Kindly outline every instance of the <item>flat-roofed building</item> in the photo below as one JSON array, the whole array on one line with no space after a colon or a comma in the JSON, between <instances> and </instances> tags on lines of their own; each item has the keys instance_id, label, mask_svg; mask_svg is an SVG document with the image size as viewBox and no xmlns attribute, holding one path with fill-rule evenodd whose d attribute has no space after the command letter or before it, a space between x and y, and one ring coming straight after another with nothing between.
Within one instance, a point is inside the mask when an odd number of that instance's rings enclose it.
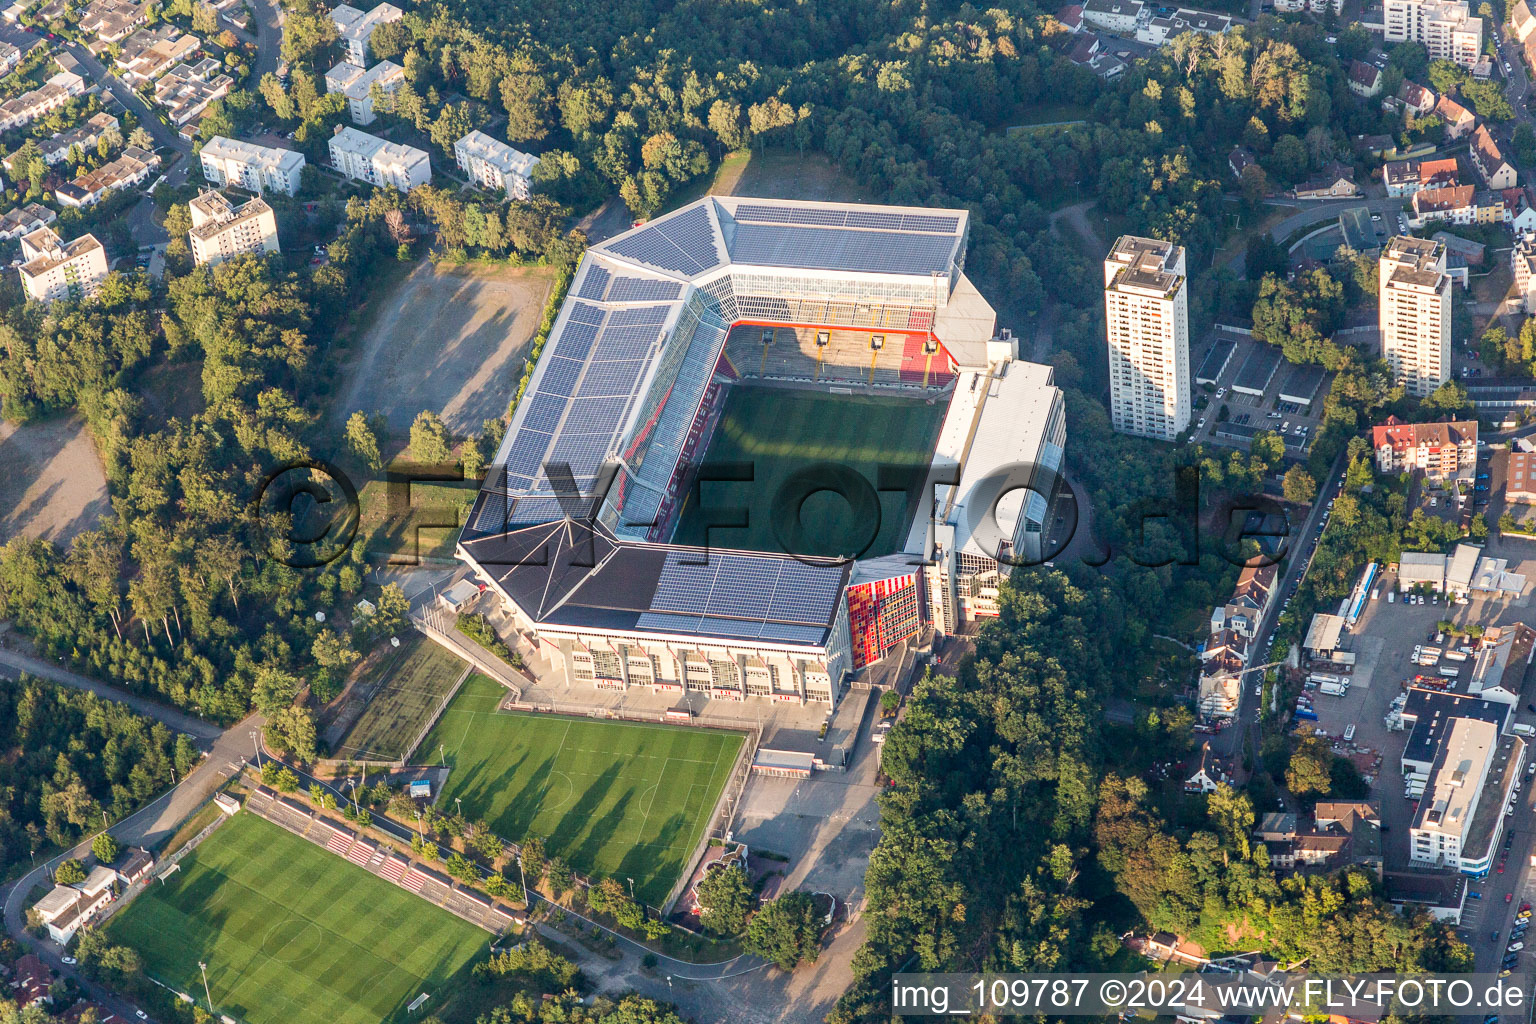
<instances>
[{"instance_id":1,"label":"flat-roofed building","mask_svg":"<svg viewBox=\"0 0 1536 1024\"><path fill-rule=\"evenodd\" d=\"M398 21L404 16L404 11L386 1L366 12L344 3L333 7L331 13L338 30L339 39L350 63L361 66L366 64L371 52L369 44L373 31L381 24Z\"/></svg>"},{"instance_id":2,"label":"flat-roofed building","mask_svg":"<svg viewBox=\"0 0 1536 1024\"><path fill-rule=\"evenodd\" d=\"M1171 441L1188 427L1191 413L1187 286L1184 248L1162 240L1126 235L1116 241L1104 263L1106 322L1110 375L1112 424L1118 432Z\"/></svg>"},{"instance_id":3,"label":"flat-roofed building","mask_svg":"<svg viewBox=\"0 0 1536 1024\"><path fill-rule=\"evenodd\" d=\"M1392 43L1408 41L1423 44L1431 59L1445 59L1466 68L1472 68L1477 64L1482 52L1483 23L1481 18L1471 16L1468 3L1463 0L1385 0L1383 13L1385 42Z\"/></svg>"},{"instance_id":4,"label":"flat-roofed building","mask_svg":"<svg viewBox=\"0 0 1536 1024\"><path fill-rule=\"evenodd\" d=\"M204 145L199 154L204 175L212 183L223 186L235 186L255 192L279 191L293 197L300 187L302 170L306 162L303 154L292 150L262 146L216 135Z\"/></svg>"},{"instance_id":5,"label":"flat-roofed building","mask_svg":"<svg viewBox=\"0 0 1536 1024\"><path fill-rule=\"evenodd\" d=\"M234 256L247 253L260 255L280 251L275 215L270 206L258 196L237 207L219 192L207 191L189 204L192 222L189 238L194 260L198 265L216 264Z\"/></svg>"},{"instance_id":6,"label":"flat-roofed building","mask_svg":"<svg viewBox=\"0 0 1536 1024\"><path fill-rule=\"evenodd\" d=\"M520 200L526 200L530 194L532 170L538 162L537 157L524 153L477 130L469 133L455 142L455 156L459 167L476 183L487 189L504 189L509 197Z\"/></svg>"},{"instance_id":7,"label":"flat-roofed building","mask_svg":"<svg viewBox=\"0 0 1536 1024\"><path fill-rule=\"evenodd\" d=\"M1450 337L1452 318L1451 276L1447 273L1447 252L1444 243L1398 235L1389 242L1379 259L1379 320L1383 354L1393 372L1395 381L1416 397L1428 396L1451 378Z\"/></svg>"},{"instance_id":8,"label":"flat-roofed building","mask_svg":"<svg viewBox=\"0 0 1536 1024\"><path fill-rule=\"evenodd\" d=\"M66 243L50 228L42 228L22 238L22 256L25 261L18 270L27 296L34 301L51 302L61 299L81 299L91 296L108 274L108 265L103 247L94 235L86 234Z\"/></svg>"},{"instance_id":9,"label":"flat-roofed building","mask_svg":"<svg viewBox=\"0 0 1536 1024\"><path fill-rule=\"evenodd\" d=\"M1410 861L1416 865L1460 869L1462 851L1488 772L1497 729L1491 722L1456 717L1450 721L1425 794L1410 831Z\"/></svg>"},{"instance_id":10,"label":"flat-roofed building","mask_svg":"<svg viewBox=\"0 0 1536 1024\"><path fill-rule=\"evenodd\" d=\"M365 71L361 66L345 61L341 62L327 72L325 78L327 92L340 92L346 97L350 117L354 124L365 126L376 121L374 87L388 99L386 110L392 105L392 98L405 81L404 69L393 61L383 60Z\"/></svg>"},{"instance_id":11,"label":"flat-roofed building","mask_svg":"<svg viewBox=\"0 0 1536 1024\"><path fill-rule=\"evenodd\" d=\"M431 181L430 159L426 152L409 146L390 142L348 126L339 128L328 142L331 160L337 170L349 177L380 186L394 187L404 192Z\"/></svg>"}]
</instances>

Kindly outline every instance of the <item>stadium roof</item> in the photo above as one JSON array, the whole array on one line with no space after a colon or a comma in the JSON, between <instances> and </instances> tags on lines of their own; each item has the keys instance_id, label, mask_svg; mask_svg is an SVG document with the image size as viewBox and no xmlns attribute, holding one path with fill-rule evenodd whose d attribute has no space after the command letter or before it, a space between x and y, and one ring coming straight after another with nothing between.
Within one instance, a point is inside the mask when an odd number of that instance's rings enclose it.
<instances>
[{"instance_id":1,"label":"stadium roof","mask_svg":"<svg viewBox=\"0 0 1536 1024\"><path fill-rule=\"evenodd\" d=\"M721 197L707 197L590 248L584 256L472 515L470 535L597 513L593 494L605 464L622 465L604 517L621 536L643 537L665 502L691 426L719 360L730 323L738 319L736 293L749 291L780 322L794 322L787 295L811 295L823 304L859 301L849 282L867 281L880 301L924 306L921 330L933 323L938 340L958 363L983 365L996 315L960 272L968 230L968 211ZM557 501L552 473L571 498ZM948 321L940 322L952 301L956 307Z\"/></svg>"},{"instance_id":2,"label":"stadium roof","mask_svg":"<svg viewBox=\"0 0 1536 1024\"><path fill-rule=\"evenodd\" d=\"M460 542L467 552L494 581L496 586L542 627L638 632L806 647L826 645L853 563L768 553L709 549L618 540L601 525L568 519Z\"/></svg>"}]
</instances>

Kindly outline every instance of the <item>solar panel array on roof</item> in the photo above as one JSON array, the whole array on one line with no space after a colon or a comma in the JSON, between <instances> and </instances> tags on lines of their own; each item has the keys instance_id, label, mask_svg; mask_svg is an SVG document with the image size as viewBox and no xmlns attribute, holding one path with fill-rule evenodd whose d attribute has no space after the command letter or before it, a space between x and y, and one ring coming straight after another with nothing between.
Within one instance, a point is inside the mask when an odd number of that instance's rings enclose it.
<instances>
[{"instance_id":1,"label":"solar panel array on roof","mask_svg":"<svg viewBox=\"0 0 1536 1024\"><path fill-rule=\"evenodd\" d=\"M810 627L818 638L832 619L843 582L844 566L809 564L791 559L742 553L711 554L685 550L668 552L649 609L651 613L698 617L713 620L743 620L743 626L751 629L750 636L771 636L776 627ZM710 623L708 629L720 629L718 621Z\"/></svg>"},{"instance_id":2,"label":"solar panel array on roof","mask_svg":"<svg viewBox=\"0 0 1536 1024\"><path fill-rule=\"evenodd\" d=\"M852 227L893 231L916 231L954 234L961 220L955 215L902 213L893 211L767 205L746 203L738 206L732 215L738 223L789 224L825 227Z\"/></svg>"},{"instance_id":3,"label":"solar panel array on roof","mask_svg":"<svg viewBox=\"0 0 1536 1024\"><path fill-rule=\"evenodd\" d=\"M957 241L952 235L903 233L899 235L843 228L815 228L796 225L738 223L732 247L733 262L750 265L918 275L949 272Z\"/></svg>"},{"instance_id":4,"label":"solar panel array on roof","mask_svg":"<svg viewBox=\"0 0 1536 1024\"><path fill-rule=\"evenodd\" d=\"M665 269L687 274L697 273L719 265L722 261L705 204L699 204L632 234L622 236L606 244L605 249L619 255Z\"/></svg>"},{"instance_id":5,"label":"solar panel array on roof","mask_svg":"<svg viewBox=\"0 0 1536 1024\"><path fill-rule=\"evenodd\" d=\"M611 276L608 270L594 263L589 263L581 288L577 292L578 297L596 300L601 300Z\"/></svg>"},{"instance_id":6,"label":"solar panel array on roof","mask_svg":"<svg viewBox=\"0 0 1536 1024\"><path fill-rule=\"evenodd\" d=\"M607 298L609 302L670 301L677 299L683 287L680 282L653 279L619 276L612 281Z\"/></svg>"}]
</instances>

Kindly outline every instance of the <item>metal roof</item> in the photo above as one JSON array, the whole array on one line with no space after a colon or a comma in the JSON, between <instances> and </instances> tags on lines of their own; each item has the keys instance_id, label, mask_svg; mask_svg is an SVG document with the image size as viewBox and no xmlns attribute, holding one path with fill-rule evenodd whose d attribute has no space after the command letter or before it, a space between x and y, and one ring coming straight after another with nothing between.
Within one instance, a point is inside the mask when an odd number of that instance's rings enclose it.
<instances>
[{"instance_id":1,"label":"metal roof","mask_svg":"<svg viewBox=\"0 0 1536 1024\"><path fill-rule=\"evenodd\" d=\"M941 343L951 334L969 362L976 355L973 334L990 332L996 316L960 273L969 222L968 211L724 197L707 197L588 249L487 479L488 500L477 503L472 534L593 513L592 502L574 495L558 501L550 471L582 495L591 495L605 464L623 463L618 485L625 535L647 524L664 502L693 421L722 352L729 320L735 319L732 272L805 271L826 281L828 290L847 290L847 281L899 276L910 293L914 278L940 312L957 296L956 317L934 319Z\"/></svg>"}]
</instances>

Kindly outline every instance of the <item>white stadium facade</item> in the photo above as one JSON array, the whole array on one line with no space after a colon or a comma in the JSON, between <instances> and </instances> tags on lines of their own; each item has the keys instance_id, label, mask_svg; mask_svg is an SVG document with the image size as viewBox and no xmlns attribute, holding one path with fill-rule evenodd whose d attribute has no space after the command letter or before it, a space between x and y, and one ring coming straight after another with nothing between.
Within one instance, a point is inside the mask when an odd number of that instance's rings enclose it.
<instances>
[{"instance_id":1,"label":"white stadium facade","mask_svg":"<svg viewBox=\"0 0 1536 1024\"><path fill-rule=\"evenodd\" d=\"M1064 403L1049 366L1019 361L1015 339L996 330L995 312L964 275L968 211L711 196L592 247L586 252L460 539L457 554L501 601L517 633L558 667L572 686L702 693L714 698L836 703L853 675L925 632L962 633L996 611L997 589L1013 560L1037 561L1065 444ZM926 485L901 551L855 562L768 551L704 549L669 542L731 387L742 383L912 398L944 408Z\"/></svg>"}]
</instances>

